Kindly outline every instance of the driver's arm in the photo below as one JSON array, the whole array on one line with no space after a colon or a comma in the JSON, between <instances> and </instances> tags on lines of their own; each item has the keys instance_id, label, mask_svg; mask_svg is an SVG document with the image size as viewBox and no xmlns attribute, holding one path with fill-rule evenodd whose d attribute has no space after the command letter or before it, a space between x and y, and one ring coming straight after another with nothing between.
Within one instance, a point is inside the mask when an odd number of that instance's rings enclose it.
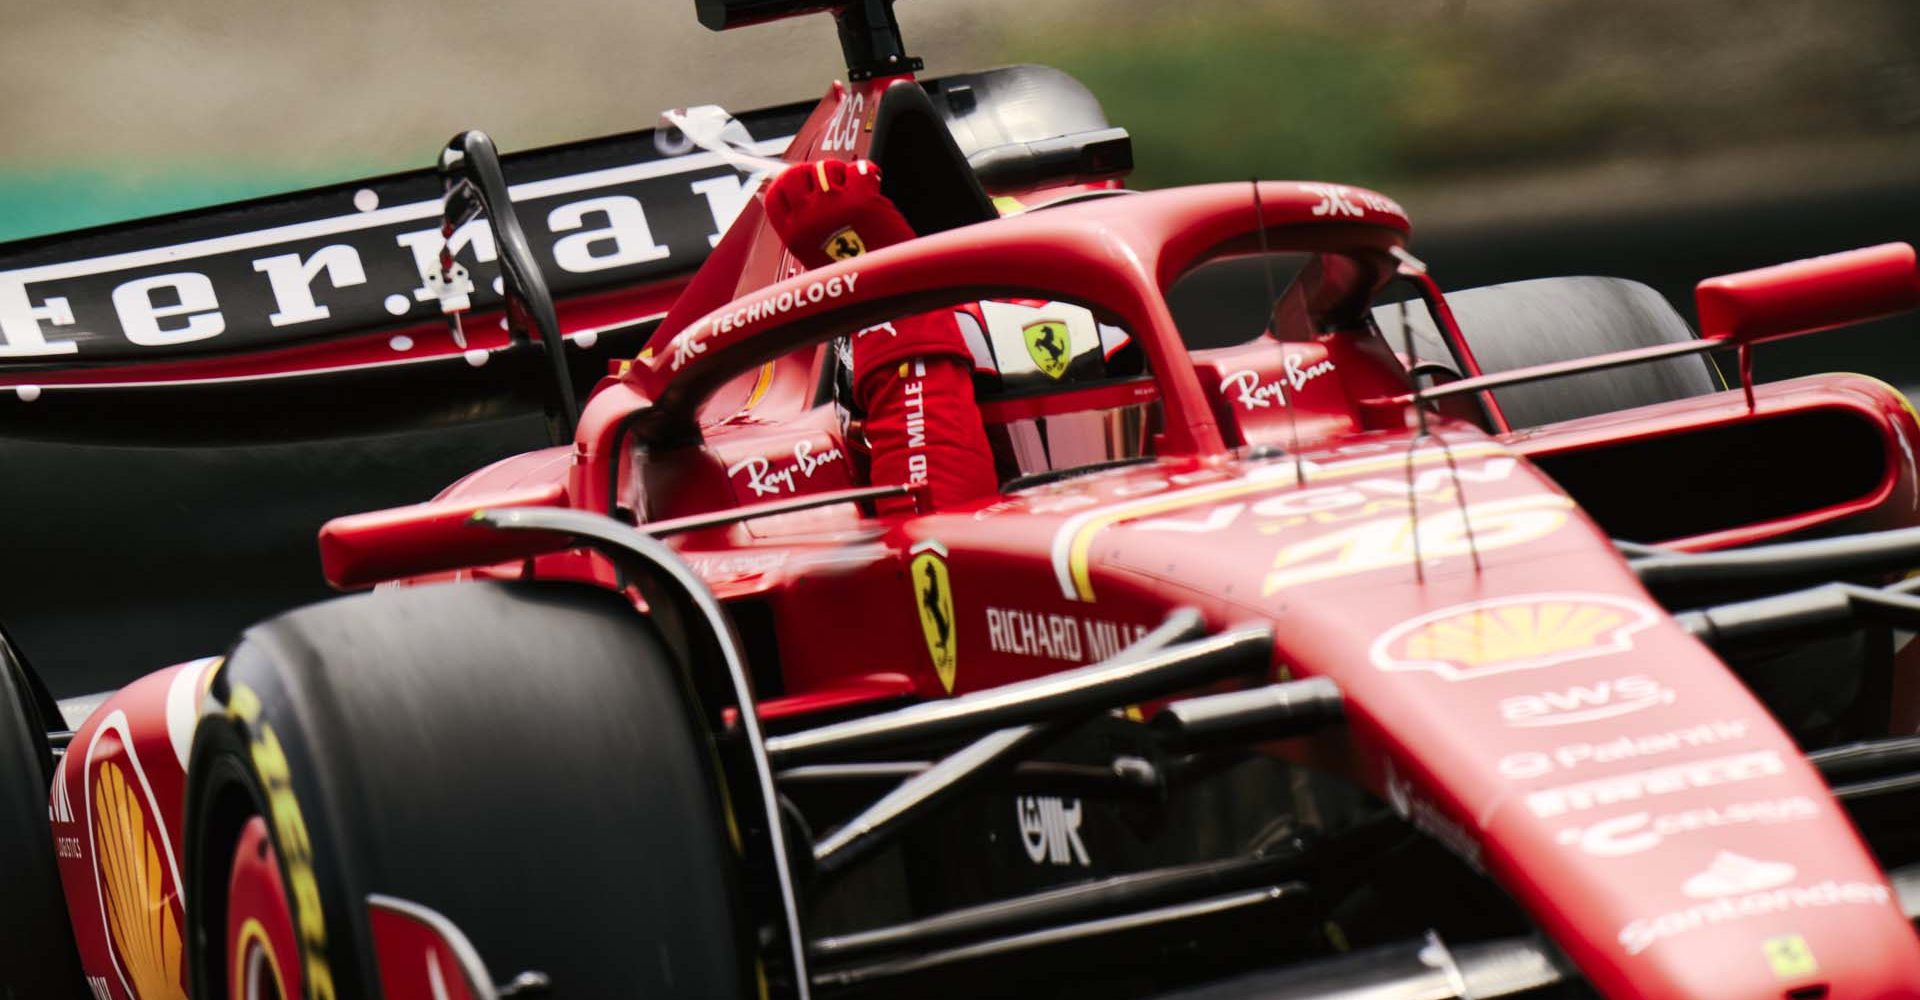
<instances>
[{"instance_id":1,"label":"driver's arm","mask_svg":"<svg viewBox=\"0 0 1920 1000\"><path fill-rule=\"evenodd\" d=\"M972 388L973 359L951 310L942 309L890 321L854 334L852 346L854 401L867 413L866 432L872 455L872 481L877 485L925 483L937 507L991 494L998 484ZM795 164L774 177L765 197L768 220L796 259L811 268L911 239L915 234L880 188L878 168L869 161L824 161Z\"/></svg>"}]
</instances>

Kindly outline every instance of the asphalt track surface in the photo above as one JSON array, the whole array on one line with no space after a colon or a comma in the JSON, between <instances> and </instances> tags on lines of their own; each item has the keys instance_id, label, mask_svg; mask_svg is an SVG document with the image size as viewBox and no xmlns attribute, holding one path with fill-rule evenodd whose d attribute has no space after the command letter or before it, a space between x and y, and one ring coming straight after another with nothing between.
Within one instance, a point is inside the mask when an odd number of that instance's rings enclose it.
<instances>
[{"instance_id":1,"label":"asphalt track surface","mask_svg":"<svg viewBox=\"0 0 1920 1000\"><path fill-rule=\"evenodd\" d=\"M219 652L248 624L283 609L329 596L318 572L314 531L331 516L422 500L485 462L546 444L541 419L529 414L367 437L234 447L162 448L20 439L0 429L0 618L61 697L109 689L171 662ZM1628 216L1593 215L1571 220L1417 232L1415 248L1447 287L1460 288L1547 275L1606 274L1646 281L1691 313L1691 285L1701 277L1890 240L1920 241L1920 187ZM1912 391L1920 385L1920 320L1910 317L1760 348L1756 366L1765 380L1837 370L1871 373Z\"/></svg>"}]
</instances>

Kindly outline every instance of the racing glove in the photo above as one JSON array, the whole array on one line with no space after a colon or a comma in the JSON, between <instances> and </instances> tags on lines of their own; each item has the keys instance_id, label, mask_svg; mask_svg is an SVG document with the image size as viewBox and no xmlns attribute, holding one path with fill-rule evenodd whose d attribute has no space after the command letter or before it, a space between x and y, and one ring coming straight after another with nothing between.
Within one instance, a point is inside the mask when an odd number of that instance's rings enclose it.
<instances>
[{"instance_id":1,"label":"racing glove","mask_svg":"<svg viewBox=\"0 0 1920 1000\"><path fill-rule=\"evenodd\" d=\"M998 487L992 459L979 416L971 379L973 360L951 311L944 309L885 322L852 336L853 401L867 414L866 435L872 452L872 480L875 485L926 484L936 507L987 495ZM775 177L764 196L768 221L797 260L811 269L910 239L916 234L881 190L879 168L868 161L823 160L791 165Z\"/></svg>"}]
</instances>

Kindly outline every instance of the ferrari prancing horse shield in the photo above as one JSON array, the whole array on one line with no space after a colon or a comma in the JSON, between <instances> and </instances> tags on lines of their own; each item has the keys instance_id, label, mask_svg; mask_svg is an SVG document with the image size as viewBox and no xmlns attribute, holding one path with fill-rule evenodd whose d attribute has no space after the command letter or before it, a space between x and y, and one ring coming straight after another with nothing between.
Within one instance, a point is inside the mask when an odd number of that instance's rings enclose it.
<instances>
[{"instance_id":1,"label":"ferrari prancing horse shield","mask_svg":"<svg viewBox=\"0 0 1920 1000\"><path fill-rule=\"evenodd\" d=\"M951 694L955 683L957 663L957 628L952 591L944 557L946 549L937 542L929 540L916 545L909 569L916 606L932 664L945 689Z\"/></svg>"},{"instance_id":2,"label":"ferrari prancing horse shield","mask_svg":"<svg viewBox=\"0 0 1920 1000\"><path fill-rule=\"evenodd\" d=\"M1027 325L1022 328L1027 349L1041 372L1058 381L1065 373L1071 360L1071 341L1067 325L1059 320L1042 320Z\"/></svg>"},{"instance_id":3,"label":"ferrari prancing horse shield","mask_svg":"<svg viewBox=\"0 0 1920 1000\"><path fill-rule=\"evenodd\" d=\"M857 231L849 226L836 231L823 245L822 250L834 261L844 260L864 254L866 250L863 240Z\"/></svg>"}]
</instances>

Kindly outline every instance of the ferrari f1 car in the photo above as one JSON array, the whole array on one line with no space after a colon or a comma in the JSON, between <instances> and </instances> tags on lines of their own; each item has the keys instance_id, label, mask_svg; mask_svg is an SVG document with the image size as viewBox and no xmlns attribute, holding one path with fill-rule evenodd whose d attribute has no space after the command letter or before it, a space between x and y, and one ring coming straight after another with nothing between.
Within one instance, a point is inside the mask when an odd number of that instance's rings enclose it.
<instances>
[{"instance_id":1,"label":"ferrari f1 car","mask_svg":"<svg viewBox=\"0 0 1920 1000\"><path fill-rule=\"evenodd\" d=\"M1563 277L1444 294L1409 250L1407 215L1388 197L1344 185L1262 181L1136 193L1119 188L1129 146L1071 80L1034 67L918 82L886 1L701 0L710 28L831 9L850 71L811 112L791 108L501 159L483 134L456 136L433 171L6 248L0 307L9 422L54 412L72 434L105 407L210 420L265 390L288 426L372 419L390 399L337 389L402 365L450 413L501 393L540 399L555 443L476 470L423 504L335 518L319 534L327 579L359 593L288 611L246 630L224 655L165 668L102 698L56 701L10 642L0 692L0 994L21 999L970 996L1891 998L1918 996L1920 681L1909 643L1920 626L1920 421L1900 391L1857 374L1753 384L1752 346L1920 306L1914 249L1895 243L1701 282L1698 335L1655 293L1627 281ZM900 316L942 309L972 325L978 407L1002 484L994 496L943 507L912 486L873 485L835 340ZM756 191L770 157L872 160L917 238L803 273L768 228Z\"/></svg>"}]
</instances>

